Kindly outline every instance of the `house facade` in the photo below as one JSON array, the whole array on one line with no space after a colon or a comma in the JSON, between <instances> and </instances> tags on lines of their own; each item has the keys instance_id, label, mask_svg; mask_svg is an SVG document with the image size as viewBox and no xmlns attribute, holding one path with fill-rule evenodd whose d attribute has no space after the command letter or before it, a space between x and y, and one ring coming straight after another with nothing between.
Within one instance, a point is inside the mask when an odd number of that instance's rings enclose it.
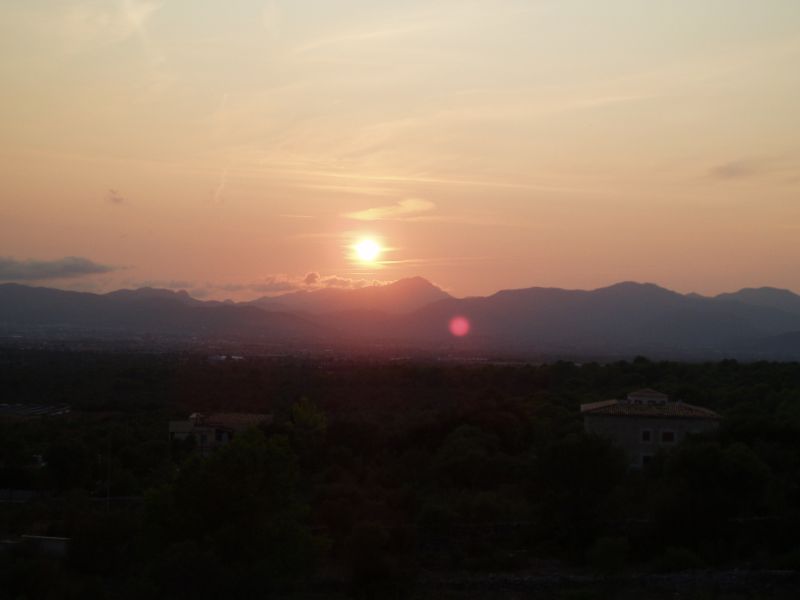
<instances>
[{"instance_id":1,"label":"house facade","mask_svg":"<svg viewBox=\"0 0 800 600\"><path fill-rule=\"evenodd\" d=\"M687 435L717 430L721 417L715 411L678 401L673 401L667 395L652 389L643 389L631 393L624 399L615 399L581 405L585 431L610 439L626 451L632 468L640 468L646 465L658 451L670 449L682 441Z\"/></svg>"},{"instance_id":2,"label":"house facade","mask_svg":"<svg viewBox=\"0 0 800 600\"><path fill-rule=\"evenodd\" d=\"M272 423L272 416L265 414L239 413L220 413L205 415L198 413L192 413L187 420L175 420L169 422L169 440L185 440L191 437L196 441L198 452L204 456L227 444L238 434L248 429L264 423Z\"/></svg>"}]
</instances>

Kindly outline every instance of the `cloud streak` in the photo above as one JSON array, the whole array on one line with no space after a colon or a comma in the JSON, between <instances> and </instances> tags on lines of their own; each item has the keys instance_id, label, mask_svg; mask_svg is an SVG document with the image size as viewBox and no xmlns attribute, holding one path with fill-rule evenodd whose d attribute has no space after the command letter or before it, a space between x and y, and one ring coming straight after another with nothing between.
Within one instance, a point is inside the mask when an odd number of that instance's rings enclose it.
<instances>
[{"instance_id":1,"label":"cloud streak","mask_svg":"<svg viewBox=\"0 0 800 600\"><path fill-rule=\"evenodd\" d=\"M350 219L365 221L390 220L400 220L404 219L435 210L436 206L433 202L417 198L409 198L392 205L376 207L360 211L345 214L344 216Z\"/></svg>"},{"instance_id":2,"label":"cloud streak","mask_svg":"<svg viewBox=\"0 0 800 600\"><path fill-rule=\"evenodd\" d=\"M82 257L67 257L60 259L48 261L42 261L32 260L22 261L7 257L0 257L0 281L40 281L44 280L76 278L90 275L106 273L116 270L115 267L99 264Z\"/></svg>"}]
</instances>

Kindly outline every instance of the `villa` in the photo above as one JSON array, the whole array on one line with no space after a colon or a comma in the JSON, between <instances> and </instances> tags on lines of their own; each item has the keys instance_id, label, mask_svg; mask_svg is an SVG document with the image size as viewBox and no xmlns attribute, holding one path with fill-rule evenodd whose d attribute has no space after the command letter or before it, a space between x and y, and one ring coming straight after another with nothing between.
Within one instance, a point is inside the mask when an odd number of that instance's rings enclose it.
<instances>
[{"instance_id":1,"label":"villa","mask_svg":"<svg viewBox=\"0 0 800 600\"><path fill-rule=\"evenodd\" d=\"M718 429L721 416L714 411L682 402L671 400L667 395L652 389L643 389L631 393L624 399L614 399L581 405L585 430L612 440L626 451L632 468L640 468L646 465L659 450L667 450L679 443L689 434L695 434Z\"/></svg>"}]
</instances>

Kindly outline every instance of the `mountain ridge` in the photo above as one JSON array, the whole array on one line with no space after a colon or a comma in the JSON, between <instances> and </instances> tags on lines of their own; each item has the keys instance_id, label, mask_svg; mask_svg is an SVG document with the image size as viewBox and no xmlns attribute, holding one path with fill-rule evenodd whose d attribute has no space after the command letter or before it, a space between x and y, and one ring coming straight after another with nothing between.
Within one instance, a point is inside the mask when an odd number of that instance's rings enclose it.
<instances>
[{"instance_id":1,"label":"mountain ridge","mask_svg":"<svg viewBox=\"0 0 800 600\"><path fill-rule=\"evenodd\" d=\"M301 342L398 344L435 348L457 347L525 354L582 350L598 355L631 355L639 353L667 356L715 357L734 356L800 358L800 313L782 308L787 300L792 309L794 293L766 291L724 294L717 297L682 294L651 283L623 282L590 291L535 287L499 291L489 296L456 298L420 277L379 286L351 289L304 291L270 298L269 302L224 303L194 299L186 292L146 288L97 294L0 283L0 331L29 328L54 327L72 331L106 331L150 332L191 336L236 336L268 341L293 340ZM454 338L448 328L449 321L459 315L471 322L471 332L463 339Z\"/></svg>"}]
</instances>

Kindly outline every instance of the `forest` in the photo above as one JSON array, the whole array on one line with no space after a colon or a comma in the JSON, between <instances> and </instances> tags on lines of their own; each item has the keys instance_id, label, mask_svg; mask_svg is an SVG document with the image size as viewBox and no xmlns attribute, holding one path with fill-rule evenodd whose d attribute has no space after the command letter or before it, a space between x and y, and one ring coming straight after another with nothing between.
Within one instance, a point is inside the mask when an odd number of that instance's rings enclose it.
<instances>
[{"instance_id":1,"label":"forest","mask_svg":"<svg viewBox=\"0 0 800 600\"><path fill-rule=\"evenodd\" d=\"M70 538L68 556L59 560L7 545L0 552L0 588L11 598L209 598L319 597L392 598L460 597L469 581L576 581L542 597L586 597L579 582L604 582L598 593L617 598L613 586L689 572L794 573L800 564L800 363L722 361L711 363L654 362L645 358L613 363L485 364L250 357L237 361L212 362L202 353L105 353L0 349L0 388L5 403L69 404L70 414L38 417L0 417L0 491L27 490L26 502L0 502L0 541L27 534ZM619 397L646 386L722 414L719 432L693 436L640 471L628 469L623 452L608 441L584 433L579 404ZM169 441L168 422L195 412L244 412L273 414L272 422L247 431L209 457L199 457L192 441Z\"/></svg>"}]
</instances>

